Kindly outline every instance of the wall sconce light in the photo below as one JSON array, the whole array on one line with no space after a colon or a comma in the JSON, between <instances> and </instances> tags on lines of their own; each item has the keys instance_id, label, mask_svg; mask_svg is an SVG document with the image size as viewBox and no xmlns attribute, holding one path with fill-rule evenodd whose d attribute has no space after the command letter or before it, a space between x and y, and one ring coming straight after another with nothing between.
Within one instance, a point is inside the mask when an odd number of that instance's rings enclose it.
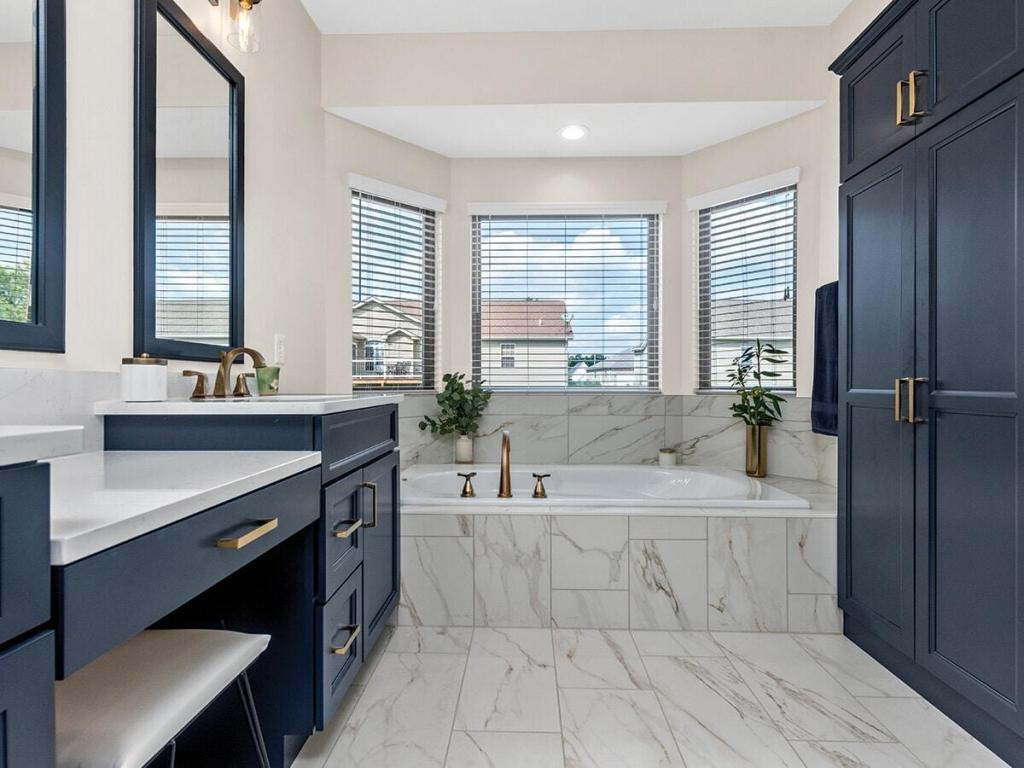
<instances>
[{"instance_id":1,"label":"wall sconce light","mask_svg":"<svg viewBox=\"0 0 1024 768\"><path fill-rule=\"evenodd\" d=\"M223 7L223 22L222 27L226 32L225 37L232 46L245 53L255 53L259 51L261 42L260 7L261 0L209 0L211 5Z\"/></svg>"}]
</instances>

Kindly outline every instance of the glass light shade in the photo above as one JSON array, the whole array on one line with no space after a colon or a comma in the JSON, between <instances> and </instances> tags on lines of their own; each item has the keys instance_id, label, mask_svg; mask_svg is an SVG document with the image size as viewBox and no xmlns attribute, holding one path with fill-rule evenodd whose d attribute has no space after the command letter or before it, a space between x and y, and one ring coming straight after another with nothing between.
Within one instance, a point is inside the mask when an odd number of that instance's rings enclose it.
<instances>
[{"instance_id":1,"label":"glass light shade","mask_svg":"<svg viewBox=\"0 0 1024 768\"><path fill-rule=\"evenodd\" d=\"M259 51L261 42L261 11L259 0L226 0L228 18L226 26L228 43L244 53L255 53Z\"/></svg>"}]
</instances>

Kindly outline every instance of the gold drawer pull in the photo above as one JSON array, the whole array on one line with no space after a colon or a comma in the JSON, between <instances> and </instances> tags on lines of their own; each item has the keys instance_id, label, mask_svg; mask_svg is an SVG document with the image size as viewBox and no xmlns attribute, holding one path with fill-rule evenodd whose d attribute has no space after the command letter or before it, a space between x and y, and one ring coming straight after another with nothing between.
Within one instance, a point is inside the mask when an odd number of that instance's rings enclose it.
<instances>
[{"instance_id":1,"label":"gold drawer pull","mask_svg":"<svg viewBox=\"0 0 1024 768\"><path fill-rule=\"evenodd\" d=\"M333 532L333 537L339 539L347 539L359 529L363 526L363 520L348 521L344 522L350 526L344 530Z\"/></svg>"},{"instance_id":2,"label":"gold drawer pull","mask_svg":"<svg viewBox=\"0 0 1024 768\"><path fill-rule=\"evenodd\" d=\"M361 625L347 625L338 628L352 632L344 645L339 647L331 647L331 655L339 655L343 656L348 654L352 646L361 633Z\"/></svg>"},{"instance_id":3,"label":"gold drawer pull","mask_svg":"<svg viewBox=\"0 0 1024 768\"><path fill-rule=\"evenodd\" d=\"M893 401L893 417L895 422L901 422L902 420L901 406L902 394L902 386L905 381L905 378L894 378Z\"/></svg>"},{"instance_id":4,"label":"gold drawer pull","mask_svg":"<svg viewBox=\"0 0 1024 768\"><path fill-rule=\"evenodd\" d=\"M912 121L928 115L926 110L917 110L917 77L927 76L927 70L914 70L909 73L907 82L909 94L909 101L908 116Z\"/></svg>"},{"instance_id":5,"label":"gold drawer pull","mask_svg":"<svg viewBox=\"0 0 1024 768\"><path fill-rule=\"evenodd\" d=\"M274 518L266 521L260 521L260 525L242 536L234 538L222 538L217 541L217 547L227 549L241 549L268 534L278 527L278 518Z\"/></svg>"},{"instance_id":6,"label":"gold drawer pull","mask_svg":"<svg viewBox=\"0 0 1024 768\"><path fill-rule=\"evenodd\" d=\"M372 522L365 525L366 528L373 528L377 527L379 510L378 503L378 493L379 491L377 483L369 482L361 482L361 487L371 490L372 494Z\"/></svg>"}]
</instances>

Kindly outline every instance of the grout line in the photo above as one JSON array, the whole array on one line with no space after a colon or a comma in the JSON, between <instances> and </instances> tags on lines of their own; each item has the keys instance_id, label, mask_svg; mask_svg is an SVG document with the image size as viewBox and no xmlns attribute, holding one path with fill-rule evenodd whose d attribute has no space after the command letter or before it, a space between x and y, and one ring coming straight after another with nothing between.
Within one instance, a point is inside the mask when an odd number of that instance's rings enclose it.
<instances>
[{"instance_id":1,"label":"grout line","mask_svg":"<svg viewBox=\"0 0 1024 768\"><path fill-rule=\"evenodd\" d=\"M473 643L475 635L475 628L471 632L469 649L465 655L465 660L460 680L459 689L449 731L449 738L446 747L442 766L446 766L448 761L449 754L457 720L458 720L469 659L473 649Z\"/></svg>"}]
</instances>

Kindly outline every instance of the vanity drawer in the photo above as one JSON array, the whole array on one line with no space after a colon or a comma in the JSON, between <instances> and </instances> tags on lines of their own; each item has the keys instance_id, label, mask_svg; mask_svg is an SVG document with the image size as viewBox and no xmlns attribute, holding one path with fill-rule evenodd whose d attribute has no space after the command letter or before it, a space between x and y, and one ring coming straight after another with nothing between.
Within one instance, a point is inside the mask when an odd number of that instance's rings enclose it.
<instances>
[{"instance_id":1,"label":"vanity drawer","mask_svg":"<svg viewBox=\"0 0 1024 768\"><path fill-rule=\"evenodd\" d=\"M398 444L397 405L388 405L362 410L342 413L323 417L318 424L316 444L322 455L323 484L329 483L368 463L378 457L390 453Z\"/></svg>"},{"instance_id":2,"label":"vanity drawer","mask_svg":"<svg viewBox=\"0 0 1024 768\"><path fill-rule=\"evenodd\" d=\"M54 569L56 617L61 641L58 650L58 676L66 677L113 646L139 632L320 518L320 472L314 468L68 565ZM219 546L221 539L236 539L234 548ZM266 520L278 521L272 529L263 525Z\"/></svg>"},{"instance_id":3,"label":"vanity drawer","mask_svg":"<svg viewBox=\"0 0 1024 768\"><path fill-rule=\"evenodd\" d=\"M324 488L323 511L319 528L318 589L321 601L326 602L362 562L366 532L363 528L363 508L364 488L362 472L355 472Z\"/></svg>"},{"instance_id":4,"label":"vanity drawer","mask_svg":"<svg viewBox=\"0 0 1024 768\"><path fill-rule=\"evenodd\" d=\"M362 569L358 567L325 605L316 607L317 620L316 635L318 642L316 673L316 727L322 730L340 706L363 662L364 637L362 622Z\"/></svg>"},{"instance_id":5,"label":"vanity drawer","mask_svg":"<svg viewBox=\"0 0 1024 768\"><path fill-rule=\"evenodd\" d=\"M47 622L50 616L49 489L50 466L42 462L0 470L0 598L0 644Z\"/></svg>"},{"instance_id":6,"label":"vanity drawer","mask_svg":"<svg viewBox=\"0 0 1024 768\"><path fill-rule=\"evenodd\" d=\"M16 768L20 766L51 766L55 765L54 664L54 632L44 632L0 653L0 768Z\"/></svg>"}]
</instances>

